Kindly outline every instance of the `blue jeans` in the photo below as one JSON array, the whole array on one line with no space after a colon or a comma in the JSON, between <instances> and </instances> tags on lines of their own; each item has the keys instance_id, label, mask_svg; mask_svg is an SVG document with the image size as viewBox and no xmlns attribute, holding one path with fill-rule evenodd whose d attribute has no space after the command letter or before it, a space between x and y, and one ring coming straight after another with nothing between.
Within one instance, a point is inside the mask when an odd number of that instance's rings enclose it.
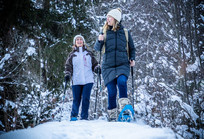
<instances>
[{"instance_id":1,"label":"blue jeans","mask_svg":"<svg viewBox=\"0 0 204 139\"><path fill-rule=\"evenodd\" d=\"M89 84L81 85L74 85L72 86L73 96L73 103L72 108L71 117L76 117L78 116L79 108L81 101L82 99L82 104L81 119L85 119L86 120L88 119L88 115L89 103L91 91L93 84L94 83L87 83Z\"/></svg>"},{"instance_id":2,"label":"blue jeans","mask_svg":"<svg viewBox=\"0 0 204 139\"><path fill-rule=\"evenodd\" d=\"M118 85L119 93L119 98L127 98L127 77L124 75L120 75L120 76L111 81L107 84L108 94L108 108L109 110L113 109L117 107L116 103L117 91L117 87Z\"/></svg>"}]
</instances>

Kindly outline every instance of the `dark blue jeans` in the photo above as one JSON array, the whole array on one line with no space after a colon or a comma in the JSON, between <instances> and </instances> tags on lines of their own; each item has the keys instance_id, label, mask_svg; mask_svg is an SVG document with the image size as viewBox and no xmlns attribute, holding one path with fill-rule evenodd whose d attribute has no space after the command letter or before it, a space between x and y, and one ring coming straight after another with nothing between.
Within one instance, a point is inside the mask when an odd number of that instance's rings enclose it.
<instances>
[{"instance_id":1,"label":"dark blue jeans","mask_svg":"<svg viewBox=\"0 0 204 139\"><path fill-rule=\"evenodd\" d=\"M82 99L82 104L81 119L85 119L86 120L88 119L88 115L89 103L91 91L93 84L94 83L87 83L89 84L81 85L74 85L72 86L73 96L73 103L72 108L71 117L76 117L78 116L79 108L81 101Z\"/></svg>"},{"instance_id":2,"label":"dark blue jeans","mask_svg":"<svg viewBox=\"0 0 204 139\"><path fill-rule=\"evenodd\" d=\"M111 109L113 109L117 107L116 103L117 91L117 87L118 85L119 93L119 98L127 98L127 77L124 75L120 75L120 76L111 81L107 84L108 94L108 107L109 111Z\"/></svg>"}]
</instances>

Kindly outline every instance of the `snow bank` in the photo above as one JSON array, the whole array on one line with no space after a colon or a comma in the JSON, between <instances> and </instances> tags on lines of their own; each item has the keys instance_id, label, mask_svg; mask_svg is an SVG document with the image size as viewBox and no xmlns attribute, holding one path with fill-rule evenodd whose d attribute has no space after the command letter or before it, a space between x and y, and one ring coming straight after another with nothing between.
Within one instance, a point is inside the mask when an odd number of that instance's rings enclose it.
<instances>
[{"instance_id":1,"label":"snow bank","mask_svg":"<svg viewBox=\"0 0 204 139\"><path fill-rule=\"evenodd\" d=\"M116 139L114 138L121 139L145 139L173 139L175 138L174 134L170 129L162 128L152 128L148 126L141 123L135 123L137 122L132 123L110 122L109 122L102 120L85 121L81 121L71 122L67 121L57 122L50 122L36 126L37 127L20 130L12 131L4 134L0 136L0 139L55 139Z\"/></svg>"}]
</instances>

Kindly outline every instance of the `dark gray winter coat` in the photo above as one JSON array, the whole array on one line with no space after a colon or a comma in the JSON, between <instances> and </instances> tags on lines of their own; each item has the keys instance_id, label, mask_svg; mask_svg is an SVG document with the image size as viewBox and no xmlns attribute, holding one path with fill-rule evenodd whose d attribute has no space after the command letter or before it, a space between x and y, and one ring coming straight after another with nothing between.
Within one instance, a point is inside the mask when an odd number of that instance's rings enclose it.
<instances>
[{"instance_id":1,"label":"dark gray winter coat","mask_svg":"<svg viewBox=\"0 0 204 139\"><path fill-rule=\"evenodd\" d=\"M126 39L124 30L122 24L119 29L115 32L111 28L106 32L105 51L105 52L103 56L102 69L102 74L104 81L105 85L106 85L111 81L118 77L118 76L123 74L124 75L128 78L130 71L130 65L129 60L130 59L133 60L135 60L135 49L133 41L129 31L128 32L128 37L129 55L129 59L128 58ZM101 51L103 46L104 46L104 41L99 41L97 40L94 47L96 51Z\"/></svg>"}]
</instances>

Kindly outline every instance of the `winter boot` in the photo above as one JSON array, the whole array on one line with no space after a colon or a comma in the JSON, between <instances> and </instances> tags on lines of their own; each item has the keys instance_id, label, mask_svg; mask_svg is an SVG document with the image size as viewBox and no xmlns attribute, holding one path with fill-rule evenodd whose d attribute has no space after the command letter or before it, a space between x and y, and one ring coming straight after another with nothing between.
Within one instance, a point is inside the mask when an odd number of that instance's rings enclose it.
<instances>
[{"instance_id":1,"label":"winter boot","mask_svg":"<svg viewBox=\"0 0 204 139\"><path fill-rule=\"evenodd\" d=\"M121 98L118 100L119 108L119 112L121 112L126 105L130 104L130 100L127 98Z\"/></svg>"},{"instance_id":2,"label":"winter boot","mask_svg":"<svg viewBox=\"0 0 204 139\"><path fill-rule=\"evenodd\" d=\"M117 118L117 108L113 108L115 109L108 110L108 121L111 122L115 122Z\"/></svg>"}]
</instances>

